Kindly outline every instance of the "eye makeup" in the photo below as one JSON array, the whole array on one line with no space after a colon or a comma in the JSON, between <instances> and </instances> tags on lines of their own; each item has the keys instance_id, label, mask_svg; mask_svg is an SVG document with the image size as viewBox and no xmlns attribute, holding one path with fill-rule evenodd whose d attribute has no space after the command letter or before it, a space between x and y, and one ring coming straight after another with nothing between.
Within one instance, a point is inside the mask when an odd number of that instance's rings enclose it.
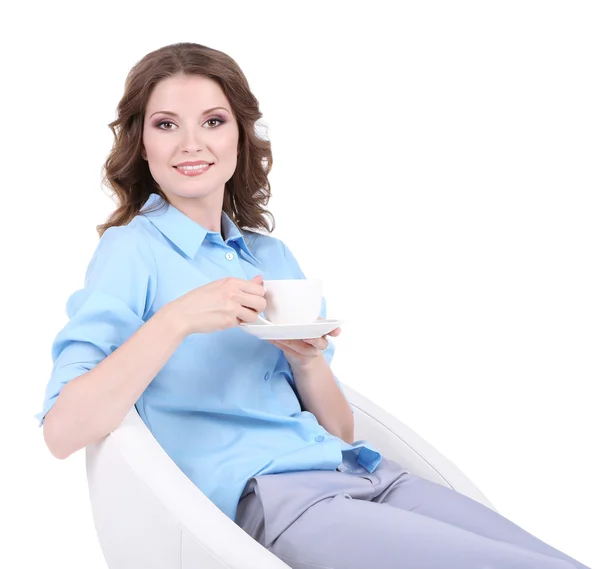
<instances>
[{"instance_id":1,"label":"eye makeup","mask_svg":"<svg viewBox=\"0 0 600 569\"><path fill-rule=\"evenodd\" d=\"M175 124L173 120L169 119L160 119L153 121L152 126L159 128L163 130L171 130L171 128L162 128L162 125L167 124ZM206 120L204 124L208 123L212 121L218 121L219 124L209 128L216 128L222 124L226 123L228 121L224 117L216 116L210 118Z\"/></svg>"}]
</instances>

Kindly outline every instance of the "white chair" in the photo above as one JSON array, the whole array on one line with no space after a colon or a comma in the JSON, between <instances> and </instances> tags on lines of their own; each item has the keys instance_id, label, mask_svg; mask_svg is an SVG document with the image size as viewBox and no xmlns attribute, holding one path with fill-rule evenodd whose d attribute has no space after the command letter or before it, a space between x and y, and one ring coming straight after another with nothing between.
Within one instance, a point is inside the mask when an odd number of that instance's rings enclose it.
<instances>
[{"instance_id":1,"label":"white chair","mask_svg":"<svg viewBox=\"0 0 600 569\"><path fill-rule=\"evenodd\" d=\"M87 473L93 516L99 540L109 569L284 569L289 567L248 535L223 513L182 473L156 441L133 407L117 429L99 442L86 448ZM356 440L367 439L385 456L400 463L413 473L461 492L493 509L492 505L467 477L455 466L404 424L349 387L343 384L343 389L354 411Z\"/></svg>"}]
</instances>

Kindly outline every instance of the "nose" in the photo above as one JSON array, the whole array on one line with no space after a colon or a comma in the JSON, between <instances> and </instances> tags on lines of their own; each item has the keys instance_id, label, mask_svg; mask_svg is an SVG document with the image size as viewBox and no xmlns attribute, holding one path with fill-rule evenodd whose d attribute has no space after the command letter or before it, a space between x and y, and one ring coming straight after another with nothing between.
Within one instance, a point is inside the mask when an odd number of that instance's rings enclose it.
<instances>
[{"instance_id":1,"label":"nose","mask_svg":"<svg viewBox=\"0 0 600 569\"><path fill-rule=\"evenodd\" d=\"M183 130L182 134L181 143L181 150L185 152L191 153L195 153L202 149L204 145L200 131L201 126L197 129L191 128Z\"/></svg>"}]
</instances>

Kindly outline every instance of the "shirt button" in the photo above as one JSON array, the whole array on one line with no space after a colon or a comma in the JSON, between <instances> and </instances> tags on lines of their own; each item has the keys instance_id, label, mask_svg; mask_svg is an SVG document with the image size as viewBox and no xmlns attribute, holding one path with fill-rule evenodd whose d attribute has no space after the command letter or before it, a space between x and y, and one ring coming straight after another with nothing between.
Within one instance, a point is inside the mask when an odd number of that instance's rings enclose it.
<instances>
[{"instance_id":1,"label":"shirt button","mask_svg":"<svg viewBox=\"0 0 600 569\"><path fill-rule=\"evenodd\" d=\"M234 257L234 254L231 252L227 252L225 256L227 260L232 261Z\"/></svg>"},{"instance_id":2,"label":"shirt button","mask_svg":"<svg viewBox=\"0 0 600 569\"><path fill-rule=\"evenodd\" d=\"M321 442L325 440L325 437L320 435L315 438L316 443L317 442Z\"/></svg>"},{"instance_id":3,"label":"shirt button","mask_svg":"<svg viewBox=\"0 0 600 569\"><path fill-rule=\"evenodd\" d=\"M271 373L270 372L266 372L264 376L264 380L267 381L270 379L271 375Z\"/></svg>"}]
</instances>

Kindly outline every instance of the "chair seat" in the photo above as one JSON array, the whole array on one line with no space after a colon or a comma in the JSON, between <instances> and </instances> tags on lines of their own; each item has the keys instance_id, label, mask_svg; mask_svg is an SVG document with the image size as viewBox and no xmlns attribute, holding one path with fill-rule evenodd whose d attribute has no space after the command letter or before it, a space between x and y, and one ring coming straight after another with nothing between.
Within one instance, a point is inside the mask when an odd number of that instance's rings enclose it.
<instances>
[{"instance_id":1,"label":"chair seat","mask_svg":"<svg viewBox=\"0 0 600 569\"><path fill-rule=\"evenodd\" d=\"M118 428L99 442L86 448L86 460L89 491L96 531L109 569L283 569L289 567L248 535L207 498L183 473L160 446L133 407ZM368 440L387 457L398 462L417 475L456 490L492 508L491 504L474 484L452 463L400 421L343 383L342 388L354 412L356 440Z\"/></svg>"}]
</instances>

